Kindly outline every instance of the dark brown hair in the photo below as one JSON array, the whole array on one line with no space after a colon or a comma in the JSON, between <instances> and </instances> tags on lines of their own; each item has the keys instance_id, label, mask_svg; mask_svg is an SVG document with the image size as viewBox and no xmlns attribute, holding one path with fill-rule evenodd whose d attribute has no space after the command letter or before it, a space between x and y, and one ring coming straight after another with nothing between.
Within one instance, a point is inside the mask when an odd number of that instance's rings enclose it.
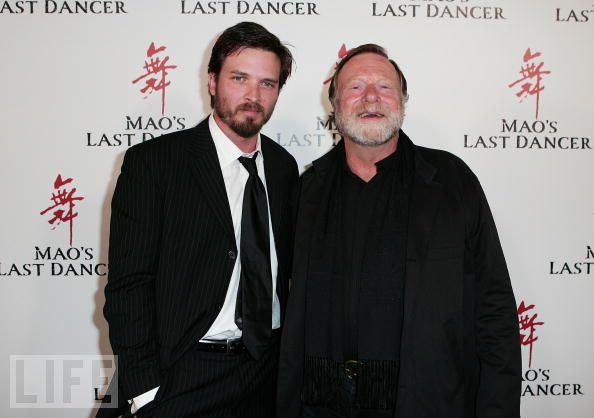
<instances>
[{"instance_id":1,"label":"dark brown hair","mask_svg":"<svg viewBox=\"0 0 594 418\"><path fill-rule=\"evenodd\" d=\"M259 49L272 52L279 58L281 66L279 78L279 89L282 88L288 78L291 74L293 63L293 58L291 53L287 47L280 41L278 37L271 33L265 27L253 22L241 22L225 30L216 41L212 51L208 66L208 73L214 73L216 77L220 72L226 57L235 53L244 48L250 48ZM213 97L211 97L211 107L213 104Z\"/></svg>"}]
</instances>

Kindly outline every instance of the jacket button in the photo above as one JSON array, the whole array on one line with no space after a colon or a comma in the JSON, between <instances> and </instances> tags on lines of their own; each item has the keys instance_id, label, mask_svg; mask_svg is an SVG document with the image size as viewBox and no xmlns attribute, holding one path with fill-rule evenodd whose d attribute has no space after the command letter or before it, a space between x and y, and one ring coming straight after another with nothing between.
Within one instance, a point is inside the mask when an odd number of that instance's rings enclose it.
<instances>
[{"instance_id":1,"label":"jacket button","mask_svg":"<svg viewBox=\"0 0 594 418\"><path fill-rule=\"evenodd\" d=\"M228 253L228 255L231 260L235 260L236 258L236 253L234 251L230 250Z\"/></svg>"}]
</instances>

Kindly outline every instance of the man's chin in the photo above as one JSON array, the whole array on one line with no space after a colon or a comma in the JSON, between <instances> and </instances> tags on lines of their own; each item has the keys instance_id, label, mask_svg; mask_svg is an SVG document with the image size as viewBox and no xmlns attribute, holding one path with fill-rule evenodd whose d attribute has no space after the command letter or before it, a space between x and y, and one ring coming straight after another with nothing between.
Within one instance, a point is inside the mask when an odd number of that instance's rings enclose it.
<instances>
[{"instance_id":1,"label":"man's chin","mask_svg":"<svg viewBox=\"0 0 594 418\"><path fill-rule=\"evenodd\" d=\"M387 134L386 129L369 128L367 129L361 129L349 130L345 133L356 143L367 146L380 146L390 141L391 136Z\"/></svg>"},{"instance_id":2,"label":"man's chin","mask_svg":"<svg viewBox=\"0 0 594 418\"><path fill-rule=\"evenodd\" d=\"M254 123L250 123L248 121L241 123L234 123L229 126L235 133L241 137L246 138L250 138L258 134L262 126L261 124Z\"/></svg>"},{"instance_id":3,"label":"man's chin","mask_svg":"<svg viewBox=\"0 0 594 418\"><path fill-rule=\"evenodd\" d=\"M392 138L391 137L387 138L365 137L350 137L351 140L355 143L362 146L369 147L378 147L384 145L389 142Z\"/></svg>"}]
</instances>

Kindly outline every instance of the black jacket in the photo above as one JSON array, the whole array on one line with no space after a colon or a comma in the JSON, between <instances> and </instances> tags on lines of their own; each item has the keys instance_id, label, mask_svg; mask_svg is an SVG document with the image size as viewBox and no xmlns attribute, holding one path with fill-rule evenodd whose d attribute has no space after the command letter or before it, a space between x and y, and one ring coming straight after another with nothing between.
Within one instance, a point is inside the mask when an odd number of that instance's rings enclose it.
<instances>
[{"instance_id":1,"label":"black jacket","mask_svg":"<svg viewBox=\"0 0 594 418\"><path fill-rule=\"evenodd\" d=\"M400 418L520 418L521 360L516 306L504 257L490 210L477 178L460 159L446 152L413 146L410 142L414 164L410 195L400 363L394 416ZM307 264L315 245L311 240L313 226L341 166L342 143L315 162L302 178L291 291L283 334L279 370L278 417L300 417L304 362L313 329L305 326L315 315L323 314L323 299L312 304L311 297L319 297ZM399 141L411 141L401 131Z\"/></svg>"},{"instance_id":2,"label":"black jacket","mask_svg":"<svg viewBox=\"0 0 594 418\"><path fill-rule=\"evenodd\" d=\"M223 304L236 257L237 251L230 209L221 170L206 119L194 128L169 134L131 148L127 151L112 201L109 254L110 272L106 288L104 313L109 325L110 342L118 360L120 391L127 400L160 385L161 373L167 369L204 335L217 316ZM278 144L262 135L261 140L272 224L278 256L277 290L283 319L288 292L288 281L292 260L296 191L298 176L296 163L292 156Z\"/></svg>"}]
</instances>

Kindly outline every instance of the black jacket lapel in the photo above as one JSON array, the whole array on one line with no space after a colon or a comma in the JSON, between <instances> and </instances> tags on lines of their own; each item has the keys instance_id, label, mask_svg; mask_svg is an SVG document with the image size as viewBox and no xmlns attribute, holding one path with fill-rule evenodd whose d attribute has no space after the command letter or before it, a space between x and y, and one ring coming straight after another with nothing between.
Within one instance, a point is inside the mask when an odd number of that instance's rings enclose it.
<instances>
[{"instance_id":1,"label":"black jacket lapel","mask_svg":"<svg viewBox=\"0 0 594 418\"><path fill-rule=\"evenodd\" d=\"M415 375L415 357L414 350L419 348L409 342L414 334L416 311L422 301L417 300L424 285L422 281L422 272L439 203L443 192L441 184L434 181L436 169L420 156L414 145L414 172L412 180L409 207L409 221L407 235L407 255L404 290L402 335L401 333L401 367L400 376L409 378ZM400 381L399 394L396 410L398 416L407 406L405 400L409 398L405 394L406 386L412 382Z\"/></svg>"},{"instance_id":2,"label":"black jacket lapel","mask_svg":"<svg viewBox=\"0 0 594 418\"><path fill-rule=\"evenodd\" d=\"M442 193L442 185L434 180L436 169L425 160L415 151L414 159L415 165L410 198L408 235L407 250L407 258L422 263L426 255L437 209Z\"/></svg>"},{"instance_id":3,"label":"black jacket lapel","mask_svg":"<svg viewBox=\"0 0 594 418\"><path fill-rule=\"evenodd\" d=\"M190 163L192 173L203 192L205 199L212 209L214 214L225 230L234 241L234 232L231 214L228 199L222 174L213 140L209 130L208 118L192 129L192 139L189 143Z\"/></svg>"}]
</instances>

